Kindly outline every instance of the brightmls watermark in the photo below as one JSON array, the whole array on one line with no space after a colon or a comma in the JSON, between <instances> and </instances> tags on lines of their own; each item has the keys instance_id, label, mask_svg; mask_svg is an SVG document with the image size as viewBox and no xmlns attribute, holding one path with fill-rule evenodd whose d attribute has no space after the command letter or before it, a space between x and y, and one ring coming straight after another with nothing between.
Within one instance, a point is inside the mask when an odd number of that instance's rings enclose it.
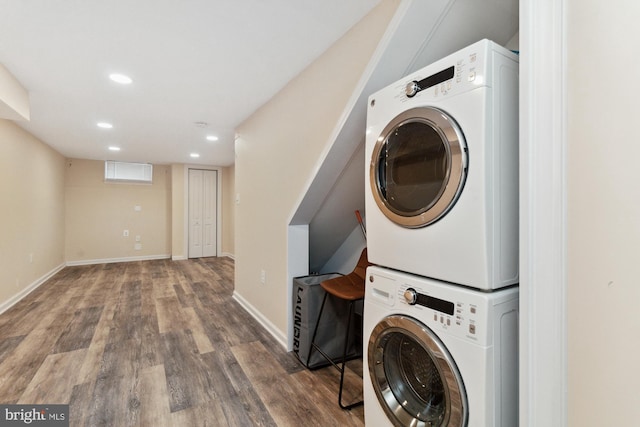
<instances>
[{"instance_id":1,"label":"brightmls watermark","mask_svg":"<svg viewBox=\"0 0 640 427\"><path fill-rule=\"evenodd\" d=\"M69 405L63 405L59 404L53 405L4 405L0 404L0 426L24 426L26 425L40 427L69 427Z\"/></svg>"}]
</instances>

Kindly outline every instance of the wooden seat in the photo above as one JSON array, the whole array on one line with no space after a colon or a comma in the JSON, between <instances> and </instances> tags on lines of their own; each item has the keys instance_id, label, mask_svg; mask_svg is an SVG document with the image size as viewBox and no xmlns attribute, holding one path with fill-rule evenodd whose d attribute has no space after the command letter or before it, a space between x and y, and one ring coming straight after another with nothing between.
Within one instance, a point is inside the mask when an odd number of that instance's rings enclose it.
<instances>
[{"instance_id":1,"label":"wooden seat","mask_svg":"<svg viewBox=\"0 0 640 427\"><path fill-rule=\"evenodd\" d=\"M322 281L320 285L325 291L325 293L312 338L309 353L309 361L313 350L317 351L341 373L338 397L338 402L341 408L345 409L349 409L363 404L363 400L346 405L342 401L342 396L344 381L345 365L346 365L352 319L355 315L354 307L356 302L364 299L365 291L365 281L366 269L370 264L367 257L367 249L365 248L362 252L354 271L346 275ZM343 354L338 363L330 357L315 343L315 339L322 315L326 300L329 295L349 302L349 311L345 336L345 341Z\"/></svg>"}]
</instances>

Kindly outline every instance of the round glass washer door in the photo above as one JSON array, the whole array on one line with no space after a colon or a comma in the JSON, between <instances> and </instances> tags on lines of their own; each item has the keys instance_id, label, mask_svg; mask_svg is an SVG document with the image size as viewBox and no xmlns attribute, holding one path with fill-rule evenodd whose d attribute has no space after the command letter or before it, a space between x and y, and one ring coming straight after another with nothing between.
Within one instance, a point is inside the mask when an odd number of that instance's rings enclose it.
<instances>
[{"instance_id":1,"label":"round glass washer door","mask_svg":"<svg viewBox=\"0 0 640 427\"><path fill-rule=\"evenodd\" d=\"M463 189L467 173L468 159L467 146L462 131L454 120L442 110L432 107L420 107L407 110L394 118L383 130L374 147L370 168L370 184L376 203L385 216L395 223L407 228L416 228L426 226L439 220L453 207Z\"/></svg>"},{"instance_id":2,"label":"round glass washer door","mask_svg":"<svg viewBox=\"0 0 640 427\"><path fill-rule=\"evenodd\" d=\"M468 404L463 382L455 362L442 342L428 327L409 317L398 315L391 315L379 322L373 330L368 343L368 362L370 377L379 402L394 425L401 427L433 427L440 426L459 427L468 426Z\"/></svg>"}]
</instances>

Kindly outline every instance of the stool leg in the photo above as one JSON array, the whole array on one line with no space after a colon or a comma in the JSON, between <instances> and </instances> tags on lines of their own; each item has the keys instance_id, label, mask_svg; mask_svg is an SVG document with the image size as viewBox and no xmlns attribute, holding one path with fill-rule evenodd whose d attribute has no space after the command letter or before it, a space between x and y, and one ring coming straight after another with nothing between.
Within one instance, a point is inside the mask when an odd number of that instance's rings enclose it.
<instances>
[{"instance_id":1,"label":"stool leg","mask_svg":"<svg viewBox=\"0 0 640 427\"><path fill-rule=\"evenodd\" d=\"M354 309L355 301L350 301L349 306L349 311L345 341L342 360L342 364L340 370L341 374L340 381L338 401L339 405L342 409L348 410L363 404L363 401L359 401L345 406L342 402L342 397L344 381L344 378L348 349L351 321L352 317L354 314Z\"/></svg>"},{"instance_id":2,"label":"stool leg","mask_svg":"<svg viewBox=\"0 0 640 427\"><path fill-rule=\"evenodd\" d=\"M307 366L308 368L311 362L312 351L316 348L315 345L315 337L316 337L320 321L325 304L328 294L325 292L321 305L318 315L311 341L308 353L307 360Z\"/></svg>"},{"instance_id":3,"label":"stool leg","mask_svg":"<svg viewBox=\"0 0 640 427\"><path fill-rule=\"evenodd\" d=\"M337 364L323 351L315 344L315 340L322 315L323 310L329 293L325 293L320 309L312 337L309 349L307 363L307 367L309 367L313 350L316 350L341 373L338 400L339 406L343 409L348 410L363 404L363 401L359 401L345 406L342 402L342 397L344 382L344 376L346 364L350 334L350 330L352 318L354 315L354 309L355 301L349 301L349 311L347 324L347 328L345 336L345 341L341 363L341 367Z\"/></svg>"}]
</instances>

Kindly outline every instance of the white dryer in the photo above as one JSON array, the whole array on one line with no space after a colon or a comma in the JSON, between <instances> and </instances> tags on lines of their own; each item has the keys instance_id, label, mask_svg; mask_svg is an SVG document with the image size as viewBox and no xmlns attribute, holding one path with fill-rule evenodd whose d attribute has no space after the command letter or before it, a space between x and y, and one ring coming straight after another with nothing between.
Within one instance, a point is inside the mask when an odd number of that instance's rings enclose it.
<instances>
[{"instance_id":1,"label":"white dryer","mask_svg":"<svg viewBox=\"0 0 640 427\"><path fill-rule=\"evenodd\" d=\"M518 425L518 287L510 287L492 292L484 292L378 267L370 267L367 271L366 293L364 301L364 401L365 423L367 427L409 426L488 427L512 427Z\"/></svg>"},{"instance_id":2,"label":"white dryer","mask_svg":"<svg viewBox=\"0 0 640 427\"><path fill-rule=\"evenodd\" d=\"M369 259L373 264L480 289L494 289L518 283L518 56L489 40L482 40L410 75L370 96L367 115L366 158L371 162L367 170L365 203Z\"/></svg>"}]
</instances>

